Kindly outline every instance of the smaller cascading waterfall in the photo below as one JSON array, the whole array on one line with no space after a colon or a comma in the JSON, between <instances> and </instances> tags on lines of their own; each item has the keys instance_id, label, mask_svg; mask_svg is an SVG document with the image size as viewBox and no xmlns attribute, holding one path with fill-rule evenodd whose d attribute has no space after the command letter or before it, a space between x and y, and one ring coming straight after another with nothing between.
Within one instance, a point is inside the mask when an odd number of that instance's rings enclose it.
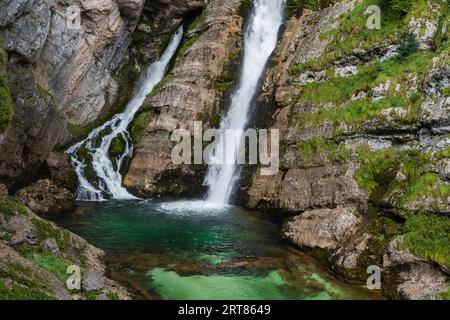
<instances>
[{"instance_id":1,"label":"smaller cascading waterfall","mask_svg":"<svg viewBox=\"0 0 450 320\"><path fill-rule=\"evenodd\" d=\"M183 28L181 25L172 37L167 48L161 56L159 60L150 65L145 73L141 77L132 98L127 105L124 112L117 114L110 120L92 131L85 139L75 144L66 151L70 156L79 181L79 186L77 192L77 199L81 200L100 201L105 197L116 199L136 199L136 197L129 193L122 185L122 174L119 172L124 160L133 155L133 145L127 128L142 105L146 97L163 78L170 62L179 47L183 34ZM85 176L85 169L87 165L84 161L78 158L77 153L81 148L85 148L92 158L92 167L98 178L98 186L94 186ZM116 137L120 137L125 143L124 150L116 159L115 167L109 157L109 149L112 142Z\"/></svg>"},{"instance_id":2,"label":"smaller cascading waterfall","mask_svg":"<svg viewBox=\"0 0 450 320\"><path fill-rule=\"evenodd\" d=\"M230 108L226 116L221 122L220 129L222 133L228 129L244 129L248 122L250 105L258 89L258 84L270 56L276 46L278 38L278 32L283 20L284 0L255 0L253 12L244 37L244 57L239 86L232 97ZM224 143L223 133L216 147L215 153L212 158L213 162L209 167L205 180L205 184L209 187L206 202L219 206L228 204L234 183L239 178L239 169L237 165L233 164L225 164L221 162L224 158L236 160L240 146L236 146L232 144ZM237 137L239 142L241 137Z\"/></svg>"}]
</instances>

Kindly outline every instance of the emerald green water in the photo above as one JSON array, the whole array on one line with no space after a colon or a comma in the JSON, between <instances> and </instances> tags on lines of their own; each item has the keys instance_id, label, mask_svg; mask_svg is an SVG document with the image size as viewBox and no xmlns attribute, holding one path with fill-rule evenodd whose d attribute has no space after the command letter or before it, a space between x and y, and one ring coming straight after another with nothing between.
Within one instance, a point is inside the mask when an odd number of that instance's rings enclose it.
<instances>
[{"instance_id":1,"label":"emerald green water","mask_svg":"<svg viewBox=\"0 0 450 320\"><path fill-rule=\"evenodd\" d=\"M235 207L230 207L220 210L203 208L200 203L190 209L189 202L180 202L173 208L160 201L144 200L146 201L112 201L97 203L79 203L75 212L64 217L58 222L107 252L110 276L132 289L138 297L150 299L369 299L374 298L370 291L360 286L354 286L340 282L320 267L310 258L282 242L279 227L275 222L267 220L267 214L246 211Z\"/></svg>"}]
</instances>

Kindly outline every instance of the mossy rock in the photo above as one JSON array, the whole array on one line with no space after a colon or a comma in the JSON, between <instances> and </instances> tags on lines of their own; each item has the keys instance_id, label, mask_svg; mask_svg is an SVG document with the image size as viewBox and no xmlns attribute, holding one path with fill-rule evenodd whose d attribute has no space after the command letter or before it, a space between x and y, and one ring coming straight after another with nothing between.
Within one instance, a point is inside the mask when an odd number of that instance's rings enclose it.
<instances>
[{"instance_id":1,"label":"mossy rock","mask_svg":"<svg viewBox=\"0 0 450 320\"><path fill-rule=\"evenodd\" d=\"M12 100L7 83L6 76L0 72L0 132L4 131L10 126L13 116L13 104Z\"/></svg>"},{"instance_id":2,"label":"mossy rock","mask_svg":"<svg viewBox=\"0 0 450 320\"><path fill-rule=\"evenodd\" d=\"M8 219L18 214L22 214L26 215L27 213L27 209L21 202L18 198L2 194L0 194L0 212L4 215L6 219Z\"/></svg>"},{"instance_id":3,"label":"mossy rock","mask_svg":"<svg viewBox=\"0 0 450 320\"><path fill-rule=\"evenodd\" d=\"M450 268L450 249L449 245L450 229L450 218L445 216L440 216L432 214L419 214L415 215L411 215L405 223L406 231L402 244L403 248L407 250L419 258L437 263L449 268Z\"/></svg>"},{"instance_id":4,"label":"mossy rock","mask_svg":"<svg viewBox=\"0 0 450 320\"><path fill-rule=\"evenodd\" d=\"M126 143L124 139L120 134L111 141L111 144L108 151L109 151L109 157L111 158L116 157L121 154L125 151Z\"/></svg>"},{"instance_id":5,"label":"mossy rock","mask_svg":"<svg viewBox=\"0 0 450 320\"><path fill-rule=\"evenodd\" d=\"M139 114L133 121L131 127L132 127L131 131L131 135L133 142L134 145L138 145L142 138L145 129L151 121L155 116L155 113L151 111L147 111Z\"/></svg>"}]
</instances>

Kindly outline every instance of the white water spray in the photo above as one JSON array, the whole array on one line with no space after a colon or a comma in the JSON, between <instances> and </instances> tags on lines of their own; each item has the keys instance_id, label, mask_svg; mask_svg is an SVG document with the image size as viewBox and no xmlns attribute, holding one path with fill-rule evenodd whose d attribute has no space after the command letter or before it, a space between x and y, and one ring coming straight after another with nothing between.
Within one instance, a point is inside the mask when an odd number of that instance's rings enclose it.
<instances>
[{"instance_id":1,"label":"white water spray","mask_svg":"<svg viewBox=\"0 0 450 320\"><path fill-rule=\"evenodd\" d=\"M284 0L255 0L253 13L244 38L244 53L243 64L239 86L234 94L232 98L230 109L226 117L222 120L220 128L223 132L227 129L243 129L247 126L249 114L249 108L258 88L258 83L264 70L266 64L271 54L276 47L278 32L283 19ZM237 165L223 164L214 164L208 168L208 172L205 179L205 184L209 186L206 202L216 205L227 205L236 180L239 178L239 169ZM237 159L237 156L239 148L230 143L221 143L219 142L214 153L219 163L225 154L227 159Z\"/></svg>"},{"instance_id":2,"label":"white water spray","mask_svg":"<svg viewBox=\"0 0 450 320\"><path fill-rule=\"evenodd\" d=\"M173 36L167 48L159 60L150 65L146 73L142 75L132 98L127 105L124 112L116 115L113 118L91 132L86 139L75 144L66 151L71 157L72 162L79 180L79 186L77 192L77 198L81 200L102 201L105 196L116 199L136 199L136 197L129 193L122 185L122 177L120 170L124 160L133 155L133 146L127 128L144 101L146 97L163 78L169 63L176 52L183 35L182 25ZM99 180L98 188L89 182L85 175L86 163L77 157L77 153L80 148L85 148L92 157L92 166ZM108 154L111 143L117 137L121 137L125 143L125 151L116 158L116 167L111 161Z\"/></svg>"}]
</instances>

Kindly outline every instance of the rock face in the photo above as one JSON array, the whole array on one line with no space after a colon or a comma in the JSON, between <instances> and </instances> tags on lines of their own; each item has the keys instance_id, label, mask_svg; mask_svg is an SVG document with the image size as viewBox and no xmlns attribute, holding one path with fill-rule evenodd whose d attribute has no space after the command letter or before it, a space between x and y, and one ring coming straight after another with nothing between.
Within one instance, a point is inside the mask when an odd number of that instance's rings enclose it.
<instances>
[{"instance_id":1,"label":"rock face","mask_svg":"<svg viewBox=\"0 0 450 320\"><path fill-rule=\"evenodd\" d=\"M75 197L72 192L64 188L59 187L54 184L49 179L44 179L32 184L29 186L18 191L16 195L22 202L38 215L55 214L62 212L66 212L73 209Z\"/></svg>"},{"instance_id":2,"label":"rock face","mask_svg":"<svg viewBox=\"0 0 450 320\"><path fill-rule=\"evenodd\" d=\"M260 175L258 170L248 169L241 182L242 198L249 207L275 212L279 217L292 216L285 221L282 234L285 239L314 255L336 272L348 279L365 283L368 276L366 270L371 265L380 266L384 279L381 292L388 297L407 299L434 299L448 288L448 249L441 259L431 258L416 248L423 244L432 254L437 254L448 235L450 195L447 173L450 142L448 138L450 118L449 114L448 43L440 40L443 34L448 34L448 29L438 22L447 7L442 1L426 1L426 7L411 6L410 12L403 15L401 21L417 38L363 36L366 21L358 14L364 10L362 1L342 1L332 7L314 12L305 10L302 15L288 20L263 83L263 91L258 99L261 112L271 113L258 126L280 129L280 173L269 177ZM394 251L391 241L402 234L409 239L400 250ZM435 232L440 228L446 230L438 237ZM348 17L355 19L349 26ZM411 51L404 52L409 44ZM431 243L422 243L425 238Z\"/></svg>"},{"instance_id":3,"label":"rock face","mask_svg":"<svg viewBox=\"0 0 450 320\"><path fill-rule=\"evenodd\" d=\"M134 30L142 10L144 0L113 1L91 1L19 0L17 1L1 1L0 34L8 56L7 65L8 83L14 103L14 116L11 127L4 132L0 141L2 152L0 156L0 179L12 186L26 183L33 177L52 150L65 144L74 134L71 129L91 124L108 111L118 98L118 85L112 75L119 67L127 52L127 48L131 41L130 32Z\"/></svg>"},{"instance_id":4,"label":"rock face","mask_svg":"<svg viewBox=\"0 0 450 320\"><path fill-rule=\"evenodd\" d=\"M283 229L283 237L296 244L301 247L308 247L313 248L317 247L323 249L335 249L342 243L355 233L361 223L360 218L353 212L347 209L339 209L322 209L311 211L306 211L301 215L294 218L286 223Z\"/></svg>"},{"instance_id":5,"label":"rock face","mask_svg":"<svg viewBox=\"0 0 450 320\"><path fill-rule=\"evenodd\" d=\"M220 103L223 93L216 89L215 84L226 74L233 56L238 54L241 43L242 18L238 13L241 1L236 0L230 1L214 0L209 2L196 25L191 26L186 32L185 39L181 45L182 51L177 57L173 68L162 82L146 100L142 108L146 111L150 111L156 114L143 131L142 138L136 149L136 152L124 181L125 186L142 195L148 195L158 193L167 193L178 194L192 192L194 186L201 186L203 176L197 172L204 167L184 166L177 166L173 164L171 157L172 148L175 144L171 139L171 134L175 129L182 128L192 131L194 120L202 120L208 125L215 125L214 120L220 112Z\"/></svg>"},{"instance_id":6,"label":"rock face","mask_svg":"<svg viewBox=\"0 0 450 320\"><path fill-rule=\"evenodd\" d=\"M101 250L87 243L84 239L41 218L27 208L15 198L0 194L0 271L2 275L0 279L0 299L59 299L63 300L76 299L91 299L97 297L113 297L119 299L130 299L129 293L117 283L107 278L105 274L106 268L103 261L105 253ZM82 291L77 290L69 291L66 285L69 276L74 275L74 270L70 271L69 266L80 268L81 286Z\"/></svg>"}]
</instances>

